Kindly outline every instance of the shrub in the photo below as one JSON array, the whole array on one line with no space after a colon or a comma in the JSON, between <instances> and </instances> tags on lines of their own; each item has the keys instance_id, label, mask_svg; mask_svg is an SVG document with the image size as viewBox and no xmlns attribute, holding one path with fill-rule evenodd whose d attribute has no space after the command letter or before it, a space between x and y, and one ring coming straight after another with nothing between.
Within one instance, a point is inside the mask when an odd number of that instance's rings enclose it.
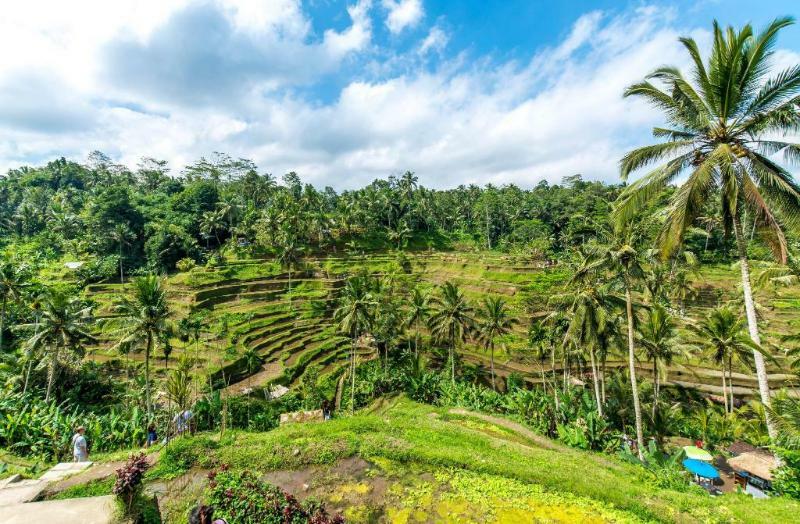
<instances>
[{"instance_id":1,"label":"shrub","mask_svg":"<svg viewBox=\"0 0 800 524\"><path fill-rule=\"evenodd\" d=\"M122 502L126 515L134 517L138 514L136 501L137 502L141 496L142 486L145 472L149 469L149 464L145 453L140 453L135 455L131 455L125 465L116 471L116 480L112 492Z\"/></svg>"},{"instance_id":2,"label":"shrub","mask_svg":"<svg viewBox=\"0 0 800 524\"><path fill-rule=\"evenodd\" d=\"M176 262L176 269L181 272L187 272L192 270L196 265L195 259L190 258L182 258Z\"/></svg>"},{"instance_id":3,"label":"shrub","mask_svg":"<svg viewBox=\"0 0 800 524\"><path fill-rule=\"evenodd\" d=\"M781 449L778 453L782 461L782 465L776 470L773 486L776 491L782 494L796 499L800 499L800 451Z\"/></svg>"},{"instance_id":4,"label":"shrub","mask_svg":"<svg viewBox=\"0 0 800 524\"><path fill-rule=\"evenodd\" d=\"M224 517L227 521L244 524L281 523L291 523L336 524L343 523L344 519L339 515L329 516L322 505L310 503L299 503L294 496L272 485L262 481L253 473L249 471L230 472L224 465L220 470L209 473L209 484L207 492L208 502L215 507L215 516Z\"/></svg>"}]
</instances>

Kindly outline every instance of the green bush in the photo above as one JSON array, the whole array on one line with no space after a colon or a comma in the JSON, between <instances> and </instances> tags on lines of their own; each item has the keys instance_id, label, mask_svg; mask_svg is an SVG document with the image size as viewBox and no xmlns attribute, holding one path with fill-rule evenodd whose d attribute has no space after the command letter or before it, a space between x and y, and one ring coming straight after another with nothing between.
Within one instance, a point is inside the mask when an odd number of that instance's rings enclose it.
<instances>
[{"instance_id":1,"label":"green bush","mask_svg":"<svg viewBox=\"0 0 800 524\"><path fill-rule=\"evenodd\" d=\"M0 446L8 449L21 456L41 457L47 460L60 460L71 456L71 439L76 427L83 425L86 429L86 436L91 452L110 451L134 447L143 444L146 425L145 414L135 407L129 410L113 408L104 413L85 412L66 401L60 403L52 402L46 403L41 399L28 395L9 393L0 393Z\"/></svg>"},{"instance_id":2,"label":"green bush","mask_svg":"<svg viewBox=\"0 0 800 524\"><path fill-rule=\"evenodd\" d=\"M230 471L224 467L209 474L208 501L215 507L215 516L225 518L228 522L244 524L281 524L285 523L296 524L304 523L325 524L342 524L345 520L339 515L329 516L322 505L306 502L300 504L294 496L272 485L262 481L251 471Z\"/></svg>"},{"instance_id":3,"label":"green bush","mask_svg":"<svg viewBox=\"0 0 800 524\"><path fill-rule=\"evenodd\" d=\"M782 461L782 465L774 474L773 488L778 492L782 494L796 499L800 499L800 451L794 450L781 449L777 451Z\"/></svg>"}]
</instances>

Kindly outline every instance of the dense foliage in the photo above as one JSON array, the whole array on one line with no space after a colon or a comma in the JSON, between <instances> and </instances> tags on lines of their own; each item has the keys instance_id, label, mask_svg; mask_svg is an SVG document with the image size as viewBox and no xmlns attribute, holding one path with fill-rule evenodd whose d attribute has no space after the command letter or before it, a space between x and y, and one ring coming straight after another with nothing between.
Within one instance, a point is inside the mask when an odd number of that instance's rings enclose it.
<instances>
[{"instance_id":1,"label":"dense foliage","mask_svg":"<svg viewBox=\"0 0 800 524\"><path fill-rule=\"evenodd\" d=\"M306 501L302 504L292 495L259 479L254 473L247 471L233 472L223 465L220 469L209 473L208 501L215 507L215 515L224 518L228 521L244 524L342 524L345 520L339 515L329 516L321 505Z\"/></svg>"}]
</instances>

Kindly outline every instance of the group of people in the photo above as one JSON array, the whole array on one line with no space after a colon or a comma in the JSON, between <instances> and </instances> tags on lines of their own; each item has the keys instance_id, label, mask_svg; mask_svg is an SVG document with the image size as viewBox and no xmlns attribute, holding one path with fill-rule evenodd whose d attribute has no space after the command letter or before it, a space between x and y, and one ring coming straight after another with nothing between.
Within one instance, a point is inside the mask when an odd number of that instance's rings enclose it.
<instances>
[{"instance_id":1,"label":"group of people","mask_svg":"<svg viewBox=\"0 0 800 524\"><path fill-rule=\"evenodd\" d=\"M171 421L171 426L172 432L168 431L168 434L162 443L166 444L168 438L181 435L187 432L194 435L196 429L196 425L192 411L187 409L176 414ZM85 435L86 431L85 426L78 426L72 438L71 443L74 462L89 462L88 442ZM147 428L147 436L145 446L148 448L158 443L158 434L155 423L151 422Z\"/></svg>"}]
</instances>

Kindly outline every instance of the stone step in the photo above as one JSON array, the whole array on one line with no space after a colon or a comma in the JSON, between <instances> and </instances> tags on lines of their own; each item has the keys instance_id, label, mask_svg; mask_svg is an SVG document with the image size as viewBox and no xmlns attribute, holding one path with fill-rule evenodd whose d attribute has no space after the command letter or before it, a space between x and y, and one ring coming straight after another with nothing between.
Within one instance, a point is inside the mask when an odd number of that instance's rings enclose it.
<instances>
[{"instance_id":1,"label":"stone step","mask_svg":"<svg viewBox=\"0 0 800 524\"><path fill-rule=\"evenodd\" d=\"M93 524L110 524L114 521L115 505L113 496L100 496L71 499L24 503L7 506L2 509L2 524L45 524L68 523Z\"/></svg>"}]
</instances>

